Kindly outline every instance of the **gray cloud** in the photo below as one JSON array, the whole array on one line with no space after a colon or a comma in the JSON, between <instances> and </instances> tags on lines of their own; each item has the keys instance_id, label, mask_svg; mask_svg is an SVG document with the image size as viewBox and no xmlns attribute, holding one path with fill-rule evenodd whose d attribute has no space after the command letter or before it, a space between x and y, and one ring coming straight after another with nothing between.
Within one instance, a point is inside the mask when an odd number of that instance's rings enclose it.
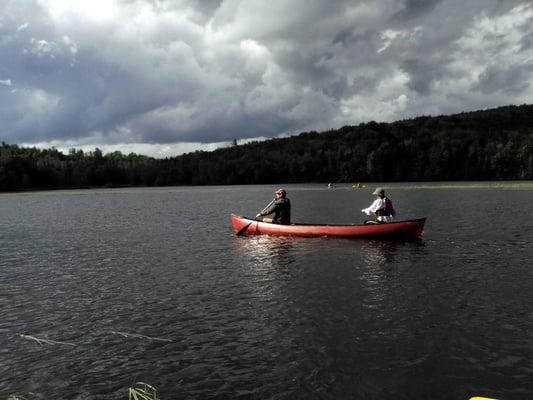
<instances>
[{"instance_id":1,"label":"gray cloud","mask_svg":"<svg viewBox=\"0 0 533 400\"><path fill-rule=\"evenodd\" d=\"M479 81L473 85L474 90L479 90L484 94L492 94L498 91L502 91L506 94L513 95L517 95L529 89L530 83L529 85L528 79L531 75L533 71L533 61L526 65L513 66L512 68L503 68L498 65L490 65L480 74Z\"/></svg>"},{"instance_id":2,"label":"gray cloud","mask_svg":"<svg viewBox=\"0 0 533 400\"><path fill-rule=\"evenodd\" d=\"M370 120L391 121L420 115L449 113L514 103L529 103L533 98L532 42L533 6L527 1L474 0L465 2L457 0L309 1L219 0L136 1L130 0L101 1L21 0L0 4L0 139L10 143L42 143L109 146L153 146L181 143L216 143L239 139L263 137L334 128Z\"/></svg>"},{"instance_id":3,"label":"gray cloud","mask_svg":"<svg viewBox=\"0 0 533 400\"><path fill-rule=\"evenodd\" d=\"M444 0L405 0L403 7L395 16L397 18L401 20L407 20L421 16L432 11L437 5Z\"/></svg>"}]
</instances>

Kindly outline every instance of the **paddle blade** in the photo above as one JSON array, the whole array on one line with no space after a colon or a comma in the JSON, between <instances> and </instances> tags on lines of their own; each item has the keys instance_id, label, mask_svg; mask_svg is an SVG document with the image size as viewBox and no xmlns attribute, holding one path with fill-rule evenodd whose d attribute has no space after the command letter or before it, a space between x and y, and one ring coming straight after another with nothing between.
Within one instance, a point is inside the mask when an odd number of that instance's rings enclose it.
<instances>
[{"instance_id":1,"label":"paddle blade","mask_svg":"<svg viewBox=\"0 0 533 400\"><path fill-rule=\"evenodd\" d=\"M242 228L238 231L236 233L237 237L238 236L244 235L244 234L252 223L253 223L253 221L249 223Z\"/></svg>"}]
</instances>

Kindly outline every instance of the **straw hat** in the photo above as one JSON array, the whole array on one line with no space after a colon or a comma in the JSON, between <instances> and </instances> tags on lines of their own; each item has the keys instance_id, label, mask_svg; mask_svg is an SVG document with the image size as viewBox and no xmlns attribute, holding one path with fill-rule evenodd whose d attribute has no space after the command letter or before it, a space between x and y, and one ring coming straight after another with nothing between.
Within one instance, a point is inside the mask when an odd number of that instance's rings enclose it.
<instances>
[{"instance_id":1,"label":"straw hat","mask_svg":"<svg viewBox=\"0 0 533 400\"><path fill-rule=\"evenodd\" d=\"M381 196L385 196L385 192L383 188L377 187L379 188L376 188L372 194L372 195Z\"/></svg>"}]
</instances>

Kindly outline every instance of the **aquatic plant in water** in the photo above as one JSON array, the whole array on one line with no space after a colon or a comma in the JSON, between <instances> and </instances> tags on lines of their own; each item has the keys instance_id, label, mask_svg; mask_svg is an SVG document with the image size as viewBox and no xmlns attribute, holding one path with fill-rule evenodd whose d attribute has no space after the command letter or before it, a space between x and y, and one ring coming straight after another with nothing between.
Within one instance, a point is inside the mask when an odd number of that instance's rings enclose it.
<instances>
[{"instance_id":1,"label":"aquatic plant in water","mask_svg":"<svg viewBox=\"0 0 533 400\"><path fill-rule=\"evenodd\" d=\"M36 341L39 345L48 344L53 345L57 344L59 345L76 346L76 344L72 343L57 341L34 337L36 336L21 334L16 334L20 337L24 339Z\"/></svg>"},{"instance_id":2,"label":"aquatic plant in water","mask_svg":"<svg viewBox=\"0 0 533 400\"><path fill-rule=\"evenodd\" d=\"M142 382L136 382L133 387L130 387L128 393L128 400L160 400L157 394L157 390L152 386L146 383Z\"/></svg>"}]
</instances>

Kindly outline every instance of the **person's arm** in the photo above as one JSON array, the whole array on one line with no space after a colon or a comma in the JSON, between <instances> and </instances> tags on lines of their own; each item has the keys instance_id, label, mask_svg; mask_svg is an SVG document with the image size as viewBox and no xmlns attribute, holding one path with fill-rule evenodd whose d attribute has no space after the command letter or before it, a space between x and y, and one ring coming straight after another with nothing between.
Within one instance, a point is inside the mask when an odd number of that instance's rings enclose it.
<instances>
[{"instance_id":1,"label":"person's arm","mask_svg":"<svg viewBox=\"0 0 533 400\"><path fill-rule=\"evenodd\" d=\"M384 202L382 199L378 198L368 207L364 209L360 210L367 215L375 214L378 210L384 207Z\"/></svg>"},{"instance_id":2,"label":"person's arm","mask_svg":"<svg viewBox=\"0 0 533 400\"><path fill-rule=\"evenodd\" d=\"M266 216L271 214L276 211L276 210L278 206L278 202L276 201L266 210L262 212L257 214L255 218Z\"/></svg>"}]
</instances>

